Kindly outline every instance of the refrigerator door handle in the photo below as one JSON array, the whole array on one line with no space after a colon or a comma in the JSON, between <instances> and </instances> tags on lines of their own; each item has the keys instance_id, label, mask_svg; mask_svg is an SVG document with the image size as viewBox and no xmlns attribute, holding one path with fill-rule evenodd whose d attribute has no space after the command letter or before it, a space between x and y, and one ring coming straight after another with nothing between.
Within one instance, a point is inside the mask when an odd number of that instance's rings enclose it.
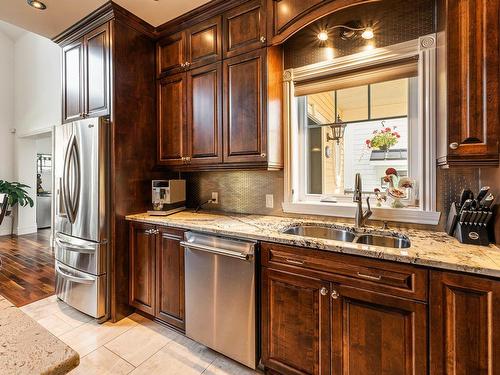
<instances>
[{"instance_id":1,"label":"refrigerator door handle","mask_svg":"<svg viewBox=\"0 0 500 375\"><path fill-rule=\"evenodd\" d=\"M92 254L96 252L95 250L95 246L85 246L74 244L64 241L59 238L55 237L55 241L60 247L64 248L69 251L81 253L87 253Z\"/></svg>"},{"instance_id":2,"label":"refrigerator door handle","mask_svg":"<svg viewBox=\"0 0 500 375\"><path fill-rule=\"evenodd\" d=\"M76 283L85 284L93 284L95 281L95 279L91 277L78 277L64 272L60 266L56 262L55 266L55 270L57 274L58 274L65 279L72 281Z\"/></svg>"},{"instance_id":3,"label":"refrigerator door handle","mask_svg":"<svg viewBox=\"0 0 500 375\"><path fill-rule=\"evenodd\" d=\"M81 183L80 178L81 171L80 170L80 164L79 151L76 137L75 137L74 133L71 137L66 151L63 170L63 198L66 211L69 221L73 224L75 221L79 206L80 186ZM70 173L73 172L73 181L70 180ZM70 191L70 182L72 182L72 188ZM72 163L75 166L72 168Z\"/></svg>"}]
</instances>

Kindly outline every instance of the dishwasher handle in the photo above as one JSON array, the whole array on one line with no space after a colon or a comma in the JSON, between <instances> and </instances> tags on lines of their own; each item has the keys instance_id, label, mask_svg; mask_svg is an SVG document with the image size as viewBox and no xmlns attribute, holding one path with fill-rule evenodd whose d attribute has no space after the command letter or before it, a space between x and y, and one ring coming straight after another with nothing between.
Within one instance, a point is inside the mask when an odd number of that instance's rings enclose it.
<instances>
[{"instance_id":1,"label":"dishwasher handle","mask_svg":"<svg viewBox=\"0 0 500 375\"><path fill-rule=\"evenodd\" d=\"M210 253L218 255L231 257L243 260L250 260L253 255L239 252L236 252L220 248L211 247L211 246L202 245L184 241L181 241L180 244L183 247L187 249L191 249Z\"/></svg>"}]
</instances>

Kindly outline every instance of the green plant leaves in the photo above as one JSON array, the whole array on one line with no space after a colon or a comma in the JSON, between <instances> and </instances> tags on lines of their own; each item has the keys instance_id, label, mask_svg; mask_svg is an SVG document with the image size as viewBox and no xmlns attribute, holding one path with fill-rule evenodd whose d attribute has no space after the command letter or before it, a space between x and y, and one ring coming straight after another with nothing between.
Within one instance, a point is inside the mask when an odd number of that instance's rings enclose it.
<instances>
[{"instance_id":1,"label":"green plant leaves","mask_svg":"<svg viewBox=\"0 0 500 375\"><path fill-rule=\"evenodd\" d=\"M23 207L28 205L33 208L35 202L30 198L29 194L26 189L30 189L30 186L16 182L9 182L4 180L0 180L0 193L4 193L8 195L8 201L10 206L13 207L17 204Z\"/></svg>"}]
</instances>

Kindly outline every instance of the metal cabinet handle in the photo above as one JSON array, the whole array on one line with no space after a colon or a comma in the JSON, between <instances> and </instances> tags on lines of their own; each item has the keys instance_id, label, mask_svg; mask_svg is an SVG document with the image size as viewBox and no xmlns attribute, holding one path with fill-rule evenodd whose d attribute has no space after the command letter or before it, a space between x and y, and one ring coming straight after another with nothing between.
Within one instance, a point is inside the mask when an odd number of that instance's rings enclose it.
<instances>
[{"instance_id":1,"label":"metal cabinet handle","mask_svg":"<svg viewBox=\"0 0 500 375\"><path fill-rule=\"evenodd\" d=\"M296 265L303 265L304 263L304 261L296 260L288 258L287 259L286 257L285 262Z\"/></svg>"},{"instance_id":2,"label":"metal cabinet handle","mask_svg":"<svg viewBox=\"0 0 500 375\"><path fill-rule=\"evenodd\" d=\"M335 290L333 290L331 294L331 298L334 299L338 299L339 295L340 296L338 292Z\"/></svg>"},{"instance_id":3,"label":"metal cabinet handle","mask_svg":"<svg viewBox=\"0 0 500 375\"><path fill-rule=\"evenodd\" d=\"M160 232L156 229L149 229L144 232L149 235L154 235L159 233Z\"/></svg>"},{"instance_id":4,"label":"metal cabinet handle","mask_svg":"<svg viewBox=\"0 0 500 375\"><path fill-rule=\"evenodd\" d=\"M379 281L382 279L382 276L379 275L375 276L365 274L358 272L357 273L358 276L363 278L372 280Z\"/></svg>"},{"instance_id":5,"label":"metal cabinet handle","mask_svg":"<svg viewBox=\"0 0 500 375\"><path fill-rule=\"evenodd\" d=\"M323 296L326 296L328 293L328 289L326 287L322 287L320 290L320 294Z\"/></svg>"},{"instance_id":6,"label":"metal cabinet handle","mask_svg":"<svg viewBox=\"0 0 500 375\"><path fill-rule=\"evenodd\" d=\"M181 63L180 65L183 69L185 67L185 63Z\"/></svg>"},{"instance_id":7,"label":"metal cabinet handle","mask_svg":"<svg viewBox=\"0 0 500 375\"><path fill-rule=\"evenodd\" d=\"M185 160L187 163L191 162L191 157L186 157Z\"/></svg>"},{"instance_id":8,"label":"metal cabinet handle","mask_svg":"<svg viewBox=\"0 0 500 375\"><path fill-rule=\"evenodd\" d=\"M458 149L459 145L457 142L452 142L451 144L450 142L449 148L453 150L454 150Z\"/></svg>"},{"instance_id":9,"label":"metal cabinet handle","mask_svg":"<svg viewBox=\"0 0 500 375\"><path fill-rule=\"evenodd\" d=\"M267 42L266 41L266 37L262 36L260 38L260 42L263 43Z\"/></svg>"}]
</instances>

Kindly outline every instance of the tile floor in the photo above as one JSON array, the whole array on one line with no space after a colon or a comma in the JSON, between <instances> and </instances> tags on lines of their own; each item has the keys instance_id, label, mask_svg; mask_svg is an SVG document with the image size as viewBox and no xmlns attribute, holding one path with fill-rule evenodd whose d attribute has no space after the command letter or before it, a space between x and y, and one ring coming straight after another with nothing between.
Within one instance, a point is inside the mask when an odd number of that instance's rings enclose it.
<instances>
[{"instance_id":1,"label":"tile floor","mask_svg":"<svg viewBox=\"0 0 500 375\"><path fill-rule=\"evenodd\" d=\"M71 372L72 375L98 375L144 374L151 375L161 374L176 375L248 375L257 373L195 342L176 332L137 314L133 314L114 324L109 322L99 325L89 317L61 302L54 296L52 296L20 308L49 331L70 346L80 354L80 366Z\"/></svg>"}]
</instances>

